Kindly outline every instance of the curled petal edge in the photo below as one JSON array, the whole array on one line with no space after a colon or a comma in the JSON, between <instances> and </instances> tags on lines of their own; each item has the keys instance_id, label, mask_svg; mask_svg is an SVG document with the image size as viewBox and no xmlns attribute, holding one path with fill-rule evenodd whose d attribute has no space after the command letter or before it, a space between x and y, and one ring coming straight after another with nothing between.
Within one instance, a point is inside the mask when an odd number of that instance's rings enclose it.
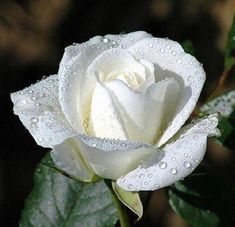
<instances>
[{"instance_id":1,"label":"curled petal edge","mask_svg":"<svg viewBox=\"0 0 235 227\"><path fill-rule=\"evenodd\" d=\"M218 114L215 113L201 119L199 119L184 127L170 140L168 144L158 149L156 153L152 155L150 159L134 170L116 180L117 185L127 191L149 191L163 188L180 180L192 173L202 160L206 150L207 136L219 136L221 132L217 129L218 121Z\"/></svg>"}]
</instances>

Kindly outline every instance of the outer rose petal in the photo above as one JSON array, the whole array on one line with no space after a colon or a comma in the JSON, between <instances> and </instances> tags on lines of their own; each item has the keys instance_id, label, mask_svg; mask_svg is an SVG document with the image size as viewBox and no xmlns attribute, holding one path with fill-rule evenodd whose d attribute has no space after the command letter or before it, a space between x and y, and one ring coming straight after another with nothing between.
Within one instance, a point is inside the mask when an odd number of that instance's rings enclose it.
<instances>
[{"instance_id":1,"label":"outer rose petal","mask_svg":"<svg viewBox=\"0 0 235 227\"><path fill-rule=\"evenodd\" d=\"M90 182L94 176L94 174L87 165L81 154L79 150L80 150L77 141L72 138L65 140L62 144L61 144L54 146L52 151L51 152L51 156L56 165L62 169L63 170L85 182Z\"/></svg>"},{"instance_id":2,"label":"outer rose petal","mask_svg":"<svg viewBox=\"0 0 235 227\"><path fill-rule=\"evenodd\" d=\"M143 58L155 64L155 75L157 76L156 80L161 80L167 77L172 76L176 78L181 84L182 90L182 95L181 95L177 110L171 121L171 125L169 125L158 142L157 146L159 147L172 137L180 128L188 118L195 106L201 91L203 85L205 80L205 73L202 67L198 61L194 57L190 55L185 53L182 47L176 42L167 39L157 38L147 38L138 42L130 47L129 50L138 60ZM161 70L161 73L157 72Z\"/></svg>"},{"instance_id":3,"label":"outer rose petal","mask_svg":"<svg viewBox=\"0 0 235 227\"><path fill-rule=\"evenodd\" d=\"M96 36L92 38L88 41L84 43L72 45L65 48L65 50L64 54L60 63L60 66L59 73L63 67L71 60L75 57L77 56L89 46L95 44L103 43L110 47L118 47L127 48L132 45L136 42L144 38L151 37L153 36L143 31L136 31L138 32L127 33L129 34L113 35L105 35L104 37L100 36Z\"/></svg>"},{"instance_id":4,"label":"outer rose petal","mask_svg":"<svg viewBox=\"0 0 235 227\"><path fill-rule=\"evenodd\" d=\"M169 185L185 177L191 173L198 165L203 158L206 148L207 136L218 135L218 130L216 127L218 123L218 118L217 114L213 114L209 116L183 128L176 134L176 138L173 138L170 143L168 144L156 153L146 162L141 166L130 172L123 177L118 179L117 182L118 185L125 190L130 191L155 190ZM159 156L163 156L163 158L159 158Z\"/></svg>"},{"instance_id":5,"label":"outer rose petal","mask_svg":"<svg viewBox=\"0 0 235 227\"><path fill-rule=\"evenodd\" d=\"M122 175L132 170L137 166L151 154L155 151L154 147L148 144L136 142L118 140L102 139L94 137L89 137L84 135L80 135L75 137L80 144L79 146L82 154L94 172L98 175L104 178L111 179L116 179Z\"/></svg>"},{"instance_id":6,"label":"outer rose petal","mask_svg":"<svg viewBox=\"0 0 235 227\"><path fill-rule=\"evenodd\" d=\"M132 45L136 42L145 38L149 38L153 36L152 35L143 31L135 31L137 32L132 32L127 34L113 35L109 34L104 36L106 38L108 38L110 43L112 44L117 43L115 44L125 49L126 48L130 47Z\"/></svg>"},{"instance_id":7,"label":"outer rose petal","mask_svg":"<svg viewBox=\"0 0 235 227\"><path fill-rule=\"evenodd\" d=\"M79 44L69 45L71 46L66 47L62 58L60 63L59 72L60 73L69 61L70 61L75 57L77 56L84 51L87 47L97 43L101 42L101 36L95 36L86 42Z\"/></svg>"},{"instance_id":8,"label":"outer rose petal","mask_svg":"<svg viewBox=\"0 0 235 227\"><path fill-rule=\"evenodd\" d=\"M21 91L11 94L11 98L14 105L14 113L19 116L20 119L24 125L29 131L32 135L36 141L38 145L45 147L51 147L55 144L60 143L65 139L73 135L74 133L66 120L61 110L58 98L58 75L53 75ZM50 141L49 137L54 139L54 141ZM50 121L53 117L53 122ZM43 125L43 127L39 126Z\"/></svg>"}]
</instances>

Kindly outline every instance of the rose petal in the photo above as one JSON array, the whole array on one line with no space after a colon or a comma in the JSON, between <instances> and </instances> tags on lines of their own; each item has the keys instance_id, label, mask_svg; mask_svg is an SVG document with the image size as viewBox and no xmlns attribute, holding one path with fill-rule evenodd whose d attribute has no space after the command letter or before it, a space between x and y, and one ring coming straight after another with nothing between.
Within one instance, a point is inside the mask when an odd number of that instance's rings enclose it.
<instances>
[{"instance_id":1,"label":"rose petal","mask_svg":"<svg viewBox=\"0 0 235 227\"><path fill-rule=\"evenodd\" d=\"M91 102L92 93L97 80L95 75L91 75L87 76L87 68L95 58L107 48L106 46L101 44L87 46L81 53L66 64L60 72L59 77L59 94L61 107L67 119L73 128L78 132L85 132L84 122L86 122L87 115L89 111L89 107Z\"/></svg>"},{"instance_id":2,"label":"rose petal","mask_svg":"<svg viewBox=\"0 0 235 227\"><path fill-rule=\"evenodd\" d=\"M98 137L104 138L106 137L116 139L127 139L127 135L124 126L115 106L114 105L112 100L107 90L99 83L97 83L95 88L94 91L91 105L90 122L90 126L89 131L91 135Z\"/></svg>"},{"instance_id":3,"label":"rose petal","mask_svg":"<svg viewBox=\"0 0 235 227\"><path fill-rule=\"evenodd\" d=\"M100 43L105 44L108 48L114 47L118 47L127 48L132 45L136 42L144 38L151 37L153 36L143 31L136 31L138 32L127 33L129 34L111 35L105 35L104 37L100 36L96 36L92 38L88 41L80 44L76 44L66 47L65 50L64 54L60 63L60 67L59 72L60 73L62 68L71 60L75 57L79 55L81 53L88 47L94 44L98 44Z\"/></svg>"},{"instance_id":4,"label":"rose petal","mask_svg":"<svg viewBox=\"0 0 235 227\"><path fill-rule=\"evenodd\" d=\"M136 42L145 38L152 37L152 35L143 31L135 31L137 32L132 32L127 34L113 35L109 34L104 36L104 38L107 38L109 43L114 47L119 46L117 47L127 48L134 44ZM104 39L103 41L105 41Z\"/></svg>"},{"instance_id":5,"label":"rose petal","mask_svg":"<svg viewBox=\"0 0 235 227\"><path fill-rule=\"evenodd\" d=\"M117 182L118 185L125 190L130 191L155 190L169 185L185 177L191 173L198 165L203 158L206 148L207 136L218 135L218 130L216 127L218 123L218 114L212 114L212 115L193 123L181 129L171 141L171 142L156 153L146 162L141 166L130 172L123 177L118 179ZM164 156L160 159L159 157Z\"/></svg>"},{"instance_id":6,"label":"rose petal","mask_svg":"<svg viewBox=\"0 0 235 227\"><path fill-rule=\"evenodd\" d=\"M82 53L87 47L101 42L101 36L95 36L86 42L82 43L79 44L79 43L66 47L61 61L60 64L59 71L59 75L63 69L67 64L70 61L75 57Z\"/></svg>"},{"instance_id":7,"label":"rose petal","mask_svg":"<svg viewBox=\"0 0 235 227\"><path fill-rule=\"evenodd\" d=\"M60 139L57 141L60 142L65 139L69 136L73 135L73 133L61 110L58 98L58 75L53 75L21 91L11 94L11 98L14 105L14 113L19 116L20 119L24 125L29 131L32 135L36 141L38 145L45 147L52 147L51 141L44 139L49 137L55 138L58 136ZM53 117L53 124L58 128L54 131L50 130L51 125L46 124L41 129L39 125L44 124L41 120L43 119L48 123L48 116ZM48 131L51 131L49 136Z\"/></svg>"},{"instance_id":8,"label":"rose petal","mask_svg":"<svg viewBox=\"0 0 235 227\"><path fill-rule=\"evenodd\" d=\"M129 52L123 49L114 48L106 51L99 55L92 63L89 67L87 71L88 76L89 75L94 75L96 71L101 72L102 72L107 81L107 76L113 72L115 73L122 72L124 71L138 74L144 81L145 79L145 69L144 65L135 60L129 53Z\"/></svg>"},{"instance_id":9,"label":"rose petal","mask_svg":"<svg viewBox=\"0 0 235 227\"><path fill-rule=\"evenodd\" d=\"M51 156L55 164L63 170L76 177L83 181L88 182L91 180L94 175L94 174L89 168L85 162L80 152L79 147L75 139L70 138L65 141L61 144L54 146L52 151L51 152Z\"/></svg>"},{"instance_id":10,"label":"rose petal","mask_svg":"<svg viewBox=\"0 0 235 227\"><path fill-rule=\"evenodd\" d=\"M173 77L178 80L182 87L182 92L180 102L171 123L164 133L163 132L162 138L158 142L158 146L160 146L168 140L175 134L188 118L195 106L201 91L203 85L205 80L205 73L202 67L198 61L194 57L190 55L185 53L182 47L176 42L167 39L155 38L147 38L141 40L129 48L129 51L134 55L136 59L141 59L143 58L155 64L155 74L157 80L161 80L167 77Z\"/></svg>"},{"instance_id":11,"label":"rose petal","mask_svg":"<svg viewBox=\"0 0 235 227\"><path fill-rule=\"evenodd\" d=\"M116 80L106 83L106 86L110 91L113 101L116 105L119 112L126 128L127 134L130 140L135 140L149 143L153 143L155 140L161 125L162 120L163 112L165 112L164 118L169 116L170 112L175 105L174 103L170 103L168 100L174 100L178 93L179 89L177 82L173 79L169 78L169 79L153 84L147 89L145 93L138 93L133 91L126 86L122 81ZM166 102L172 105L165 111L163 105Z\"/></svg>"},{"instance_id":12,"label":"rose petal","mask_svg":"<svg viewBox=\"0 0 235 227\"><path fill-rule=\"evenodd\" d=\"M46 111L41 115L39 117L38 127L41 133L44 140L45 141L52 146L59 144L60 144L68 138L69 138L75 135L76 134L65 119L59 118L55 113L51 114L53 113Z\"/></svg>"},{"instance_id":13,"label":"rose petal","mask_svg":"<svg viewBox=\"0 0 235 227\"><path fill-rule=\"evenodd\" d=\"M110 179L116 179L122 175L132 170L137 166L151 154L154 150L153 146L147 144L136 142L118 140L102 139L94 137L90 137L83 135L76 136L76 137L80 144L80 150L94 172L98 175L105 178Z\"/></svg>"}]
</instances>

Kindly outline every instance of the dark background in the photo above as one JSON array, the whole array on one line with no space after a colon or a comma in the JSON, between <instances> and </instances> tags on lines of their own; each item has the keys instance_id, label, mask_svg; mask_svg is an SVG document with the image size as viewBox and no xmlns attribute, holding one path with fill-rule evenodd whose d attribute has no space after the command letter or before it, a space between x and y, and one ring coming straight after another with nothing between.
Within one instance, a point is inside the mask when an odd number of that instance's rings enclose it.
<instances>
[{"instance_id":1,"label":"dark background","mask_svg":"<svg viewBox=\"0 0 235 227\"><path fill-rule=\"evenodd\" d=\"M96 35L144 30L158 37L168 37L179 42L186 40L191 40L195 49L195 55L204 65L207 75L207 81L201 98L202 102L212 90L216 83L223 69L223 51L226 41L227 32L231 24L233 15L235 11L235 0L229 0L103 0L28 0L22 1L0 0L0 125L1 129L0 174L0 226L18 226L21 211L24 205L24 201L33 186L33 169L47 150L36 145L33 139L12 111L12 104L9 97L10 92L20 90L41 79L43 75L55 74L58 69L58 65L63 53L64 47L75 42L83 42ZM162 190L153 195L148 210L149 217L153 226L168 226L178 227L188 226L185 222L174 214L167 203ZM216 166L224 169L229 163L231 153L210 142L207 159Z\"/></svg>"}]
</instances>

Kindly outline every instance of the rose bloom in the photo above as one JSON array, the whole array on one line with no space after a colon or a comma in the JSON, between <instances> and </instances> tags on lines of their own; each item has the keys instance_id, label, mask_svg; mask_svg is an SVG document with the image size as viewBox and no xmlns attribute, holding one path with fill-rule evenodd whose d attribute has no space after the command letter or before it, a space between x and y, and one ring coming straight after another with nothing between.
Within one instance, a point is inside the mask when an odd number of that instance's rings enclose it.
<instances>
[{"instance_id":1,"label":"rose bloom","mask_svg":"<svg viewBox=\"0 0 235 227\"><path fill-rule=\"evenodd\" d=\"M200 63L192 56L184 52L179 43L163 38L156 38L145 32L140 31L127 34L97 36L82 44L75 44L66 48L57 73L21 91L11 94L15 112L39 145L52 148L51 156L56 165L61 169L80 180L87 182L98 180L100 177L113 180L122 188L129 191L154 190L171 184L185 177L195 169L203 158L206 149L207 137L219 134L217 127L218 121L217 114L212 114L183 127L182 126L189 117L196 104L205 80L205 73Z\"/></svg>"}]
</instances>

